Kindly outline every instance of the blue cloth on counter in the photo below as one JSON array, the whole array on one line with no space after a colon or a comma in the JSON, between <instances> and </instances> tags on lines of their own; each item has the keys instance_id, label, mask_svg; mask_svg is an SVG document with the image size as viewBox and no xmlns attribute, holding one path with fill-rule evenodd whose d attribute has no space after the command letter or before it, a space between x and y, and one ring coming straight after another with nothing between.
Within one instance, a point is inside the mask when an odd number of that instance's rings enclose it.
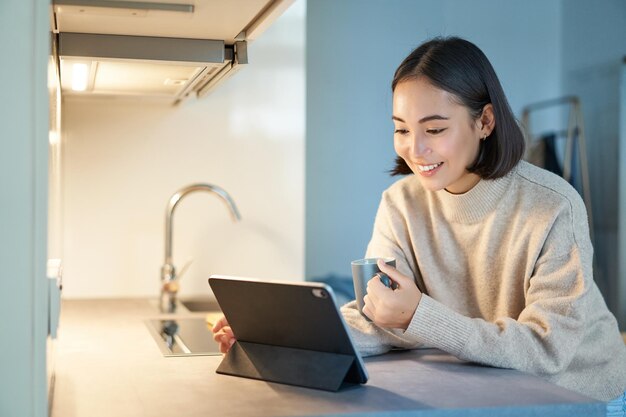
<instances>
[{"instance_id":1,"label":"blue cloth on counter","mask_svg":"<svg viewBox=\"0 0 626 417\"><path fill-rule=\"evenodd\" d=\"M606 417L626 417L626 391L615 399L607 403L607 412Z\"/></svg>"},{"instance_id":2,"label":"blue cloth on counter","mask_svg":"<svg viewBox=\"0 0 626 417\"><path fill-rule=\"evenodd\" d=\"M324 283L330 286L334 292L337 305L341 306L355 299L355 295L352 278L345 276L338 276L330 273L329 275L321 277L315 277L307 280L307 281Z\"/></svg>"}]
</instances>

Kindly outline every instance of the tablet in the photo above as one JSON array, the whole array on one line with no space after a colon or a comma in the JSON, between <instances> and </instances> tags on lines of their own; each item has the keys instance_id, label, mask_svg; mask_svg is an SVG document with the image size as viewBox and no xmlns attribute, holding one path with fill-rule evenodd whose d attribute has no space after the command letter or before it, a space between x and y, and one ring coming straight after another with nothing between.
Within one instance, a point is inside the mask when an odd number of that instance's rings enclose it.
<instances>
[{"instance_id":1,"label":"tablet","mask_svg":"<svg viewBox=\"0 0 626 417\"><path fill-rule=\"evenodd\" d=\"M210 286L237 340L226 355L216 372L220 373L327 390L336 391L344 384L365 384L368 377L362 358L355 348L347 326L335 302L335 297L331 288L325 284L310 282L290 282L212 275L209 279Z\"/></svg>"}]
</instances>

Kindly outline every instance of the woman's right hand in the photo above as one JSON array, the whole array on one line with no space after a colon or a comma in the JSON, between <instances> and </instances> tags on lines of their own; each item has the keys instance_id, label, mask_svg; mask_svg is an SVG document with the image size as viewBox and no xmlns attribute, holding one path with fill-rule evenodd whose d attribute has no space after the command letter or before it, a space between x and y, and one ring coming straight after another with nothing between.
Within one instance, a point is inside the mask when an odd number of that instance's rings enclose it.
<instances>
[{"instance_id":1,"label":"woman's right hand","mask_svg":"<svg viewBox=\"0 0 626 417\"><path fill-rule=\"evenodd\" d=\"M212 330L214 334L214 340L219 344L220 348L220 352L227 353L230 348L236 340L231 328L228 324L226 319L223 315L213 327Z\"/></svg>"}]
</instances>

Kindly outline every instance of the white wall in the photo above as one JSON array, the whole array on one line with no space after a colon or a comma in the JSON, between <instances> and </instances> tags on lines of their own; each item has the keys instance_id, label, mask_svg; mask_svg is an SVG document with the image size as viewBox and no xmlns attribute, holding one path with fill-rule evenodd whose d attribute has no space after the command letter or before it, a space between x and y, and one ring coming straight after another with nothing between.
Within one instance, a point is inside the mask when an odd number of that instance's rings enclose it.
<instances>
[{"instance_id":1,"label":"white wall","mask_svg":"<svg viewBox=\"0 0 626 417\"><path fill-rule=\"evenodd\" d=\"M64 240L64 297L98 297L157 296L159 289L159 275L164 256L164 220L166 203L176 190L191 183L204 182L218 185L230 193L242 214L242 223L233 223L223 202L215 196L203 193L189 195L177 207L174 219L174 263L179 269L189 257L195 261L182 279L181 295L206 294L208 274L228 274L294 280L304 279L304 25L305 3L299 0L249 47L250 64L205 98L188 100L177 108L162 104L116 99L67 99L63 108L65 217Z\"/></svg>"}]
</instances>

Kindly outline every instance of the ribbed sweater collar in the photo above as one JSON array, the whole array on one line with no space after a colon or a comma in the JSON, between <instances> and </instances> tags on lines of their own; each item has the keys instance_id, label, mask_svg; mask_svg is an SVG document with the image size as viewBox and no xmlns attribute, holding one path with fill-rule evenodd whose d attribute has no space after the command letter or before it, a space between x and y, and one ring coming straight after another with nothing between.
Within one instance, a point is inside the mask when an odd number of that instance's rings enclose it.
<instances>
[{"instance_id":1,"label":"ribbed sweater collar","mask_svg":"<svg viewBox=\"0 0 626 417\"><path fill-rule=\"evenodd\" d=\"M445 218L452 222L469 224L478 222L488 214L494 210L510 186L514 173L517 169L517 166L505 176L501 178L493 180L486 180L482 179L471 189L465 193L461 194L452 194L444 189L434 192L435 198L441 205Z\"/></svg>"}]
</instances>

